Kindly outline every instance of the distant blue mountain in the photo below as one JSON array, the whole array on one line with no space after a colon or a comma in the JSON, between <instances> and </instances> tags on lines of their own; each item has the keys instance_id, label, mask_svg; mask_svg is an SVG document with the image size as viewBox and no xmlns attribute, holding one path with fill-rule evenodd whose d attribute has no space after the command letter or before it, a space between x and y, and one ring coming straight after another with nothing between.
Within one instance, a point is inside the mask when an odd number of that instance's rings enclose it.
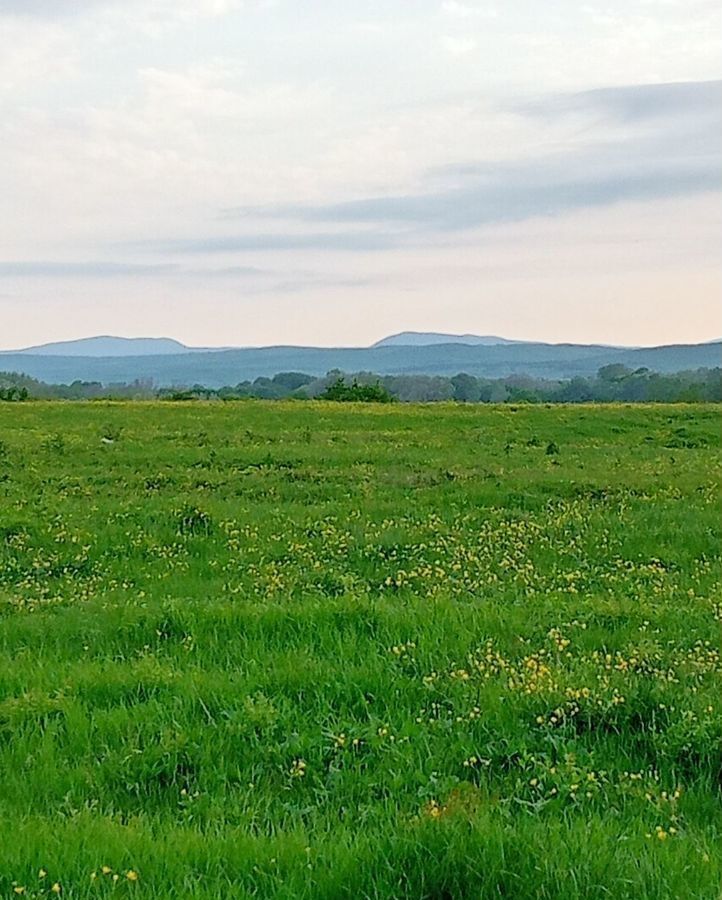
<instances>
[{"instance_id":1,"label":"distant blue mountain","mask_svg":"<svg viewBox=\"0 0 722 900\"><path fill-rule=\"evenodd\" d=\"M192 352L190 348L178 341L168 338L130 338L111 336L94 336L88 338L44 344L27 348L14 352L23 354L45 356L112 357L140 356L174 354Z\"/></svg>"},{"instance_id":2,"label":"distant blue mountain","mask_svg":"<svg viewBox=\"0 0 722 900\"><path fill-rule=\"evenodd\" d=\"M114 357L159 355L234 349L244 349L239 347L205 348L190 347L174 339L164 337L156 338L130 338L114 336L94 336L73 340L48 343L9 352L47 356ZM460 335L441 333L408 331L386 337L373 344L372 347L413 347L455 343L459 344L483 346L518 343L524 343L496 336L483 336L468 334Z\"/></svg>"},{"instance_id":3,"label":"distant blue mountain","mask_svg":"<svg viewBox=\"0 0 722 900\"><path fill-rule=\"evenodd\" d=\"M371 346L376 347L401 346L425 346L451 343L481 346L487 346L503 344L522 343L520 342L496 336L482 336L470 334L459 335L442 333L406 331L383 338Z\"/></svg>"},{"instance_id":4,"label":"distant blue mountain","mask_svg":"<svg viewBox=\"0 0 722 900\"><path fill-rule=\"evenodd\" d=\"M619 362L633 370L642 367L664 373L722 366L722 345L718 342L643 348L616 348L597 345L553 344L521 342L486 345L451 343L379 346L364 348L273 347L205 350L187 347L174 341L163 341L161 352L137 352L131 356L116 353L120 347L139 347L132 342L115 344L116 354L92 355L60 355L56 344L49 353L41 350L0 353L0 370L20 372L50 383L69 383L75 380L96 381L105 384L149 380L160 386L186 386L196 384L218 387L284 372L300 372L318 376L335 369L350 373L364 371L393 375L407 374L452 375L462 372L479 377L496 378L524 374L540 378L560 379L593 375L603 366ZM73 347L88 345L83 342L68 342Z\"/></svg>"}]
</instances>

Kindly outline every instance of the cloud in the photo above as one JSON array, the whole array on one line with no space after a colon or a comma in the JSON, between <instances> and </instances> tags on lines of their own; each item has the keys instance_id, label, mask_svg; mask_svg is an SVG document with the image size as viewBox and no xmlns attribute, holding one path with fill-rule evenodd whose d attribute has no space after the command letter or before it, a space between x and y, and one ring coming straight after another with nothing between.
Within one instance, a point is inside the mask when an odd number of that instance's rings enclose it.
<instances>
[{"instance_id":1,"label":"cloud","mask_svg":"<svg viewBox=\"0 0 722 900\"><path fill-rule=\"evenodd\" d=\"M580 131L590 133L553 152L510 161L462 163L429 173L429 179L441 173L453 186L438 190L384 195L314 206L282 206L264 210L272 218L350 226L375 225L380 228L410 227L412 239L425 232L467 229L495 223L512 222L623 202L661 199L719 190L722 153L722 82L629 87L549 98L515 107L520 115L557 117L581 113ZM264 211L236 210L239 215L264 215ZM397 234L388 246L395 246L404 236Z\"/></svg>"},{"instance_id":2,"label":"cloud","mask_svg":"<svg viewBox=\"0 0 722 900\"><path fill-rule=\"evenodd\" d=\"M473 38L467 37L446 36L442 37L441 42L444 50L453 56L465 56L477 49L479 43Z\"/></svg>"},{"instance_id":3,"label":"cloud","mask_svg":"<svg viewBox=\"0 0 722 900\"><path fill-rule=\"evenodd\" d=\"M475 17L483 17L488 19L497 18L499 14L496 8L487 3L482 6L463 2L459 0L444 0L441 5L441 12L452 17L463 19L469 19Z\"/></svg>"},{"instance_id":4,"label":"cloud","mask_svg":"<svg viewBox=\"0 0 722 900\"><path fill-rule=\"evenodd\" d=\"M221 279L263 279L272 276L274 273L268 270L252 266L246 266L230 265L232 266L196 269L184 269L182 273L184 277L190 276L202 279L206 278Z\"/></svg>"},{"instance_id":5,"label":"cloud","mask_svg":"<svg viewBox=\"0 0 722 900\"><path fill-rule=\"evenodd\" d=\"M310 291L339 290L337 289L350 290L361 289L378 284L379 278L367 277L348 278L325 275L302 274L273 282L250 293L263 293L271 295L283 295L299 293Z\"/></svg>"},{"instance_id":6,"label":"cloud","mask_svg":"<svg viewBox=\"0 0 722 900\"><path fill-rule=\"evenodd\" d=\"M391 234L367 231L353 231L351 232L317 233L257 233L228 236L212 236L175 240L143 242L143 248L157 252L180 254L211 254L253 251L285 251L308 250L341 251L359 252L390 249L398 243L397 237Z\"/></svg>"},{"instance_id":7,"label":"cloud","mask_svg":"<svg viewBox=\"0 0 722 900\"><path fill-rule=\"evenodd\" d=\"M90 280L104 280L109 283L126 278L164 278L166 285L178 283L199 285L208 282L242 283L244 295L281 295L299 293L310 290L355 289L369 286L378 280L369 276L356 276L289 268L269 269L240 265L191 267L176 263L154 264L120 263L105 261L83 261L65 262L37 260L0 262L0 281L36 279L53 279L60 283ZM191 245L199 251L208 252L208 241L199 240L184 247L184 252L192 253ZM0 298L13 295L0 293Z\"/></svg>"},{"instance_id":8,"label":"cloud","mask_svg":"<svg viewBox=\"0 0 722 900\"><path fill-rule=\"evenodd\" d=\"M559 214L581 208L601 206L624 201L655 199L719 189L719 169L715 166L659 166L649 170L641 166L620 166L616 171L573 173L560 161L553 159L528 165L479 167L466 187L440 193L381 197L298 210L298 217L305 220L352 224L413 224L428 229L453 230ZM595 160L589 160L591 170Z\"/></svg>"},{"instance_id":9,"label":"cloud","mask_svg":"<svg viewBox=\"0 0 722 900\"><path fill-rule=\"evenodd\" d=\"M79 15L96 7L109 4L113 0L0 0L0 15L7 15L29 17L52 18L67 16Z\"/></svg>"},{"instance_id":10,"label":"cloud","mask_svg":"<svg viewBox=\"0 0 722 900\"><path fill-rule=\"evenodd\" d=\"M16 115L19 94L29 87L44 86L62 81L66 76L77 72L77 49L72 38L58 22L41 20L33 21L31 26L19 18L3 18L0 10L0 28L2 32L0 59L0 102L6 97Z\"/></svg>"},{"instance_id":11,"label":"cloud","mask_svg":"<svg viewBox=\"0 0 722 900\"><path fill-rule=\"evenodd\" d=\"M244 5L242 0L136 0L117 4L118 15L148 34L159 35L170 25L190 23L199 19L219 19L241 9ZM262 0L256 0L257 7Z\"/></svg>"},{"instance_id":12,"label":"cloud","mask_svg":"<svg viewBox=\"0 0 722 900\"><path fill-rule=\"evenodd\" d=\"M671 117L688 119L693 117L705 120L710 117L719 123L722 98L722 80L634 85L598 89L537 99L517 104L515 109L524 114L548 117L592 111L602 113L620 122L627 123L638 123L658 118Z\"/></svg>"},{"instance_id":13,"label":"cloud","mask_svg":"<svg viewBox=\"0 0 722 900\"><path fill-rule=\"evenodd\" d=\"M239 9L242 5L241 0L0 0L0 15L45 18L78 17L100 8L115 9L142 19L147 16L152 19L165 18L189 19L197 17L219 17Z\"/></svg>"},{"instance_id":14,"label":"cloud","mask_svg":"<svg viewBox=\"0 0 722 900\"><path fill-rule=\"evenodd\" d=\"M108 278L168 275L178 270L177 264L140 264L103 261L62 262L39 260L27 260L25 261L0 261L0 278L55 278L59 277L76 278Z\"/></svg>"}]
</instances>

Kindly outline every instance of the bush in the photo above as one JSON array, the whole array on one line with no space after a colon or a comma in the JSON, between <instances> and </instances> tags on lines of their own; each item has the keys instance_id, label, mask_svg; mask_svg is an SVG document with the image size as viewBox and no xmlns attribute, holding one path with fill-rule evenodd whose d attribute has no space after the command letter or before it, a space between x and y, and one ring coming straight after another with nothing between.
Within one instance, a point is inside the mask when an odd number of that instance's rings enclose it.
<instances>
[{"instance_id":1,"label":"bush","mask_svg":"<svg viewBox=\"0 0 722 900\"><path fill-rule=\"evenodd\" d=\"M366 402L389 403L395 400L379 381L372 384L359 384L356 379L350 384L346 383L344 377L339 377L320 395L319 399L343 402Z\"/></svg>"}]
</instances>

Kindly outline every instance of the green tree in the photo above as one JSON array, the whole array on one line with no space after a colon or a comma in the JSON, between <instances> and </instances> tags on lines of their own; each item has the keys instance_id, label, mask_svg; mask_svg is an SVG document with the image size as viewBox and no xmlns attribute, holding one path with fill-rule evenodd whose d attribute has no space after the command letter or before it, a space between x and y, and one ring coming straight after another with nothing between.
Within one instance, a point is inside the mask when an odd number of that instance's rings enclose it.
<instances>
[{"instance_id":1,"label":"green tree","mask_svg":"<svg viewBox=\"0 0 722 900\"><path fill-rule=\"evenodd\" d=\"M371 402L386 403L393 402L394 398L379 381L372 384L360 384L356 379L350 384L346 383L345 378L342 376L337 379L320 395L319 399L343 402Z\"/></svg>"},{"instance_id":2,"label":"green tree","mask_svg":"<svg viewBox=\"0 0 722 900\"><path fill-rule=\"evenodd\" d=\"M460 402L478 402L480 398L480 387L478 379L466 373L460 373L450 378L453 389L453 399Z\"/></svg>"}]
</instances>

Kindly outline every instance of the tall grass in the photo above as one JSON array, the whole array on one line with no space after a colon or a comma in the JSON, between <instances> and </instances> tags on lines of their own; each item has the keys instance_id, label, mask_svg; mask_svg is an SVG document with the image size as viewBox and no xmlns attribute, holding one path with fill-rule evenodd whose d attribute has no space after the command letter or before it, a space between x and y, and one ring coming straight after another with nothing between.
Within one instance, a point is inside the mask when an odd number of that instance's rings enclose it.
<instances>
[{"instance_id":1,"label":"tall grass","mask_svg":"<svg viewBox=\"0 0 722 900\"><path fill-rule=\"evenodd\" d=\"M720 783L722 768L720 513L720 429L717 411L708 407L379 407L249 402L223 405L35 404L0 407L0 895L96 897L465 898L718 898L722 881Z\"/></svg>"}]
</instances>

